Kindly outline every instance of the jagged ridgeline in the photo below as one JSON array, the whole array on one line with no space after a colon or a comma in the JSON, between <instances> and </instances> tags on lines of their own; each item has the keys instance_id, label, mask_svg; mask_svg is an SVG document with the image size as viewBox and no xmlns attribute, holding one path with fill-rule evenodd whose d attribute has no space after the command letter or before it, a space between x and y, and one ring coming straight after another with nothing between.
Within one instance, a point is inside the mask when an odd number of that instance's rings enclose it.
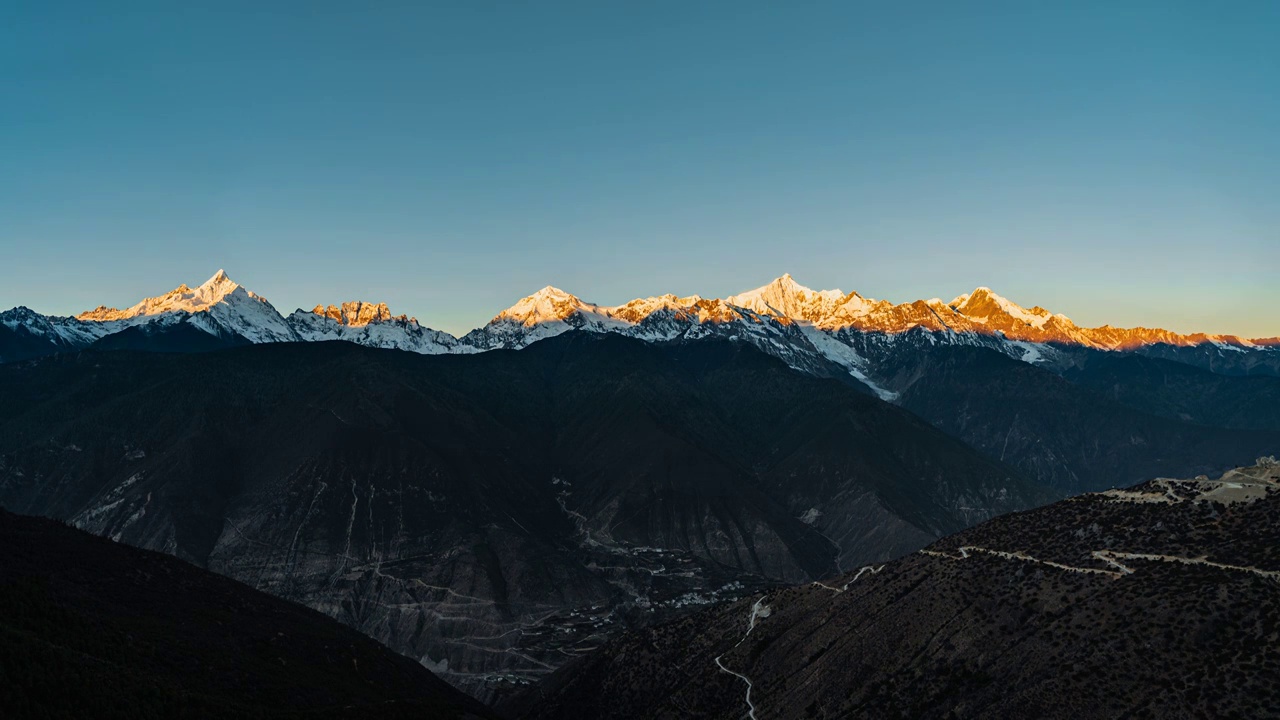
<instances>
[{"instance_id":1,"label":"jagged ridgeline","mask_svg":"<svg viewBox=\"0 0 1280 720\"><path fill-rule=\"evenodd\" d=\"M505 705L510 714L526 718L796 718L833 717L917 718L1276 717L1280 703L1280 496L1280 466L1268 457L1260 465L1232 471L1218 479L1156 480L1130 488L1072 498L1043 508L1003 516L892 562L869 565L824 582L770 591L618 639L595 654L563 669L536 690Z\"/></svg>"},{"instance_id":2,"label":"jagged ridgeline","mask_svg":"<svg viewBox=\"0 0 1280 720\"><path fill-rule=\"evenodd\" d=\"M618 306L596 305L550 285L497 314L489 323L458 338L430 328L405 315L393 315L385 303L349 302L295 311L285 318L263 297L239 285L221 271L194 289L184 284L163 295L145 299L124 310L101 306L73 317L44 316L22 306L0 313L0 363L99 344L103 347L197 351L234 344L342 339L366 345L434 354L516 348L573 329L622 334L650 341L693 340L710 337L742 339L808 373L843 377L888 400L901 389L884 366L887 353L900 346L966 345L991 348L1025 362L1060 370L1073 364L1078 350L1128 351L1173 360L1228 374L1280 374L1280 352L1277 338L1246 339L1228 335L1180 334L1160 329L1085 328L1038 306L1027 309L983 287L945 302L937 298L897 304L837 290L813 291L785 275L759 288L721 299L668 295L636 299Z\"/></svg>"}]
</instances>

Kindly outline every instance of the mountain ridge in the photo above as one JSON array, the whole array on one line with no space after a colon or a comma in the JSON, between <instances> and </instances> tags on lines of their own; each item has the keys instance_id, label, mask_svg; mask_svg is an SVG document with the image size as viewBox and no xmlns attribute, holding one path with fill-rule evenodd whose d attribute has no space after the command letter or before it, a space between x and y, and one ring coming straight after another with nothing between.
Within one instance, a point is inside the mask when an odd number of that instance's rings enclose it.
<instances>
[{"instance_id":1,"label":"mountain ridge","mask_svg":"<svg viewBox=\"0 0 1280 720\"><path fill-rule=\"evenodd\" d=\"M758 288L722 298L667 295L638 298L617 306L597 305L551 285L497 313L488 323L459 337L429 327L406 315L394 315L385 303L354 301L312 307L283 316L265 298L238 285L221 270L195 289L183 284L163 295L147 298L124 310L101 306L72 317L43 316L22 306L0 313L0 324L22 337L0 336L0 362L84 347L129 328L142 328L133 339L108 345L178 350L183 344L158 337L177 328L198 330L216 338L221 346L249 343L339 340L429 354L471 353L501 348L516 349L570 330L621 334L652 342L681 342L717 337L747 341L809 374L838 377L891 401L900 390L885 382L879 367L887 350L903 343L922 345L972 345L996 349L1016 359L1061 370L1072 364L1071 354L1087 351L1134 352L1161 356L1230 374L1280 374L1280 347L1272 339L1201 333L1182 334L1157 328L1080 327L1067 317L1036 306L1027 309L983 286L945 302L937 298L895 304L837 290L811 290L786 274ZM208 349L209 342L196 342L193 349Z\"/></svg>"},{"instance_id":2,"label":"mountain ridge","mask_svg":"<svg viewBox=\"0 0 1280 720\"><path fill-rule=\"evenodd\" d=\"M971 324L991 326L993 319L1002 324L1011 317L1036 330L1058 323L1056 334L1051 334L1047 341L1074 342L1099 349L1119 349L1158 342L1176 344L1224 343L1247 347L1278 344L1280 337L1249 338L1237 335L1198 331L1186 333L1142 326L1120 328L1106 324L1091 328L1078 326L1065 315L1036 306L1026 308L982 285L947 302L934 298L894 303L836 289L814 290L798 283L788 272L763 286L721 298L706 298L696 294L684 297L668 294L637 298L616 306L604 306L582 300L570 292L549 285L497 313L489 323L515 319L528 326L565 319L576 312L591 312L622 322L638 322L655 310L676 308L688 311L710 303L746 309L786 320L811 322L825 329L852 328L898 332L926 324L912 318L910 310L922 307L939 312L949 310L955 315L939 319L946 328L958 331L975 331ZM124 310L102 306L70 316L81 321L108 322L173 312L206 311L240 288L250 297L266 303L266 299L231 280L221 269L194 290L184 283L161 296L148 297ZM357 324L395 319L415 320L404 315L392 316L386 304L355 300L336 305L316 305L310 312L339 319L358 312ZM1030 340L1046 336L1015 327L1016 339Z\"/></svg>"}]
</instances>

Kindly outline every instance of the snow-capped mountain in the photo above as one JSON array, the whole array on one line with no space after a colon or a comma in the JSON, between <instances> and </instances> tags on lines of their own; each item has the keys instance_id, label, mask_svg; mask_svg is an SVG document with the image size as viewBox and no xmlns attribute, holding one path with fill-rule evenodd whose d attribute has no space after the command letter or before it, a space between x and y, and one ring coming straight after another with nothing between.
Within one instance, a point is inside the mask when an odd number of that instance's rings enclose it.
<instances>
[{"instance_id":1,"label":"snow-capped mountain","mask_svg":"<svg viewBox=\"0 0 1280 720\"><path fill-rule=\"evenodd\" d=\"M137 349L205 349L238 344L294 341L298 338L281 315L266 299L240 286L220 270L195 289L184 284L160 296L146 298L124 310L102 306L73 317L45 316L21 307L0 313L0 322L11 331L44 341L44 351L51 352L82 348L102 342L105 347L129 347ZM0 347L0 360L18 359L21 355L12 357ZM176 342L164 342L164 338L187 338ZM26 356L45 354L36 350L27 351Z\"/></svg>"},{"instance_id":2,"label":"snow-capped mountain","mask_svg":"<svg viewBox=\"0 0 1280 720\"><path fill-rule=\"evenodd\" d=\"M264 298L239 285L221 271L193 290L184 284L163 295L145 299L125 310L100 307L71 318L41 315L21 306L0 315L0 361L90 346L172 349L209 349L213 341L225 345L272 342L342 340L364 345L430 354L469 353L495 349L517 349L570 330L616 333L652 342L682 342L714 337L749 343L803 371L816 375L852 378L885 399L895 398L894 358L905 352L940 345L971 345L995 349L1017 359L1060 369L1071 361L1064 355L1079 349L1137 351L1160 356L1177 355L1204 367L1219 367L1226 361L1247 373L1259 357L1280 372L1280 350L1273 341L1204 334L1183 335L1160 329L1085 328L1038 306L1025 308L983 286L947 302L936 298L897 304L839 290L811 290L786 274L761 287L721 299L669 294L637 299L618 306L601 306L549 285L497 314L490 322L460 338L430 328L405 315L393 315L384 303L350 302L295 311L285 318Z\"/></svg>"},{"instance_id":3,"label":"snow-capped mountain","mask_svg":"<svg viewBox=\"0 0 1280 720\"><path fill-rule=\"evenodd\" d=\"M572 294L551 286L547 286L500 313L485 326L463 336L463 342L483 350L498 348L520 349L538 340L575 329L602 332L626 330L628 323L612 316L609 309L584 302Z\"/></svg>"},{"instance_id":4,"label":"snow-capped mountain","mask_svg":"<svg viewBox=\"0 0 1280 720\"><path fill-rule=\"evenodd\" d=\"M803 371L822 376L847 374L861 381L882 397L889 398L893 394L876 387L864 372L866 363L844 345L826 353L818 346L826 343L826 337L814 337L811 329L786 316L769 314L735 304L731 299L704 299L697 295L681 297L670 294L633 300L620 306L601 306L586 302L562 290L548 286L498 314L490 323L463 336L462 343L484 350L499 348L519 349L539 340L573 330L616 333L652 342L691 341L713 337L748 342ZM806 293L813 293L797 285L786 275L785 280Z\"/></svg>"},{"instance_id":5,"label":"snow-capped mountain","mask_svg":"<svg viewBox=\"0 0 1280 720\"><path fill-rule=\"evenodd\" d=\"M24 306L19 306L0 313L0 325L11 331L20 332L28 337L41 340L58 347L74 348L88 345L117 327L113 325L83 322L71 317L41 315Z\"/></svg>"},{"instance_id":6,"label":"snow-capped mountain","mask_svg":"<svg viewBox=\"0 0 1280 720\"><path fill-rule=\"evenodd\" d=\"M478 349L519 348L571 329L622 334L650 341L690 341L713 336L747 342L811 374L853 377L884 399L892 400L903 378L895 378L895 365L902 354L940 345L967 345L993 349L1020 360L1061 370L1073 363L1071 354L1082 350L1135 351L1233 373L1246 374L1260 364L1280 374L1280 355L1273 341L1205 334L1183 335L1164 330L1079 327L1067 317L1035 306L1028 309L982 286L947 303L938 298L895 304L837 290L813 291L786 274L761 287L722 299L665 295L637 299L615 307L593 304L550 286L517 302L486 325L462 337L461 343Z\"/></svg>"},{"instance_id":7,"label":"snow-capped mountain","mask_svg":"<svg viewBox=\"0 0 1280 720\"><path fill-rule=\"evenodd\" d=\"M76 319L86 323L102 323L110 329L145 325L155 329L179 323L187 323L211 335L242 338L252 343L295 341L295 335L276 309L264 298L235 283L221 269L195 290L183 284L162 296L147 298L125 310L102 307L77 315Z\"/></svg>"},{"instance_id":8,"label":"snow-capped mountain","mask_svg":"<svg viewBox=\"0 0 1280 720\"><path fill-rule=\"evenodd\" d=\"M470 346L459 343L458 339L446 333L421 326L416 319L405 315L392 316L386 303L345 302L339 307L317 305L312 311L296 310L285 319L298 341L342 340L372 347L403 350L427 354L444 354L476 351Z\"/></svg>"}]
</instances>

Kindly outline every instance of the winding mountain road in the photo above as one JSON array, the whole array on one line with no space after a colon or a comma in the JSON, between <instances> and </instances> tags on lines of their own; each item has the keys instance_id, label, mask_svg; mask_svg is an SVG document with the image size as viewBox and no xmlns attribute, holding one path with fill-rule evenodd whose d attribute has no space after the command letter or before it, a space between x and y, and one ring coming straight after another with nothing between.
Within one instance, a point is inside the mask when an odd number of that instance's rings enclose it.
<instances>
[{"instance_id":1,"label":"winding mountain road","mask_svg":"<svg viewBox=\"0 0 1280 720\"><path fill-rule=\"evenodd\" d=\"M717 656L713 661L721 671L732 675L742 680L747 686L745 701L748 707L748 715L751 720L758 720L755 714L755 707L751 700L751 693L753 686L752 681L745 675L728 668L724 665L721 658L726 654L741 645L753 631L759 619L764 617L768 617L771 613L769 606L763 604L764 596L761 596L753 605L750 612L748 629L736 644L730 650Z\"/></svg>"},{"instance_id":2,"label":"winding mountain road","mask_svg":"<svg viewBox=\"0 0 1280 720\"><path fill-rule=\"evenodd\" d=\"M1141 560L1165 562L1174 562L1191 565L1202 565L1227 570L1252 573L1268 579L1280 579L1280 571L1263 569L1254 567L1233 565L1211 561L1203 557L1195 558L1145 553L1136 553L1108 550L1095 550L1090 555L1115 569L1073 566L1051 561L1035 558L1021 551L1010 551L996 550L975 546L963 546L958 549L959 555L925 549L918 552L922 554L957 561L961 561L970 557L972 553L982 553L1005 559L1039 564L1070 572L1107 575L1118 578L1133 574L1135 570L1118 560Z\"/></svg>"}]
</instances>

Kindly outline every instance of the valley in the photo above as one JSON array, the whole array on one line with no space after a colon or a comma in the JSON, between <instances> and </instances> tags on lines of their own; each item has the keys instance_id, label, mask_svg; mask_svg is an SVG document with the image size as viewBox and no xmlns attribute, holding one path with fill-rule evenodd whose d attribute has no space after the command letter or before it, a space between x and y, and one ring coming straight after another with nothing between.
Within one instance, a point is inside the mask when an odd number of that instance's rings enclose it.
<instances>
[{"instance_id":1,"label":"valley","mask_svg":"<svg viewBox=\"0 0 1280 720\"><path fill-rule=\"evenodd\" d=\"M750 346L721 342L661 346L610 335L569 333L520 350L457 356L429 356L336 343L259 345L203 354L88 352L0 366L0 502L15 511L55 517L123 542L166 552L287 599L304 603L402 651L460 687L486 698L525 686L617 633L776 584L810 581L899 555L986 518L1049 501L1054 495L1005 465L990 461L910 414L833 380L808 377Z\"/></svg>"}]
</instances>

